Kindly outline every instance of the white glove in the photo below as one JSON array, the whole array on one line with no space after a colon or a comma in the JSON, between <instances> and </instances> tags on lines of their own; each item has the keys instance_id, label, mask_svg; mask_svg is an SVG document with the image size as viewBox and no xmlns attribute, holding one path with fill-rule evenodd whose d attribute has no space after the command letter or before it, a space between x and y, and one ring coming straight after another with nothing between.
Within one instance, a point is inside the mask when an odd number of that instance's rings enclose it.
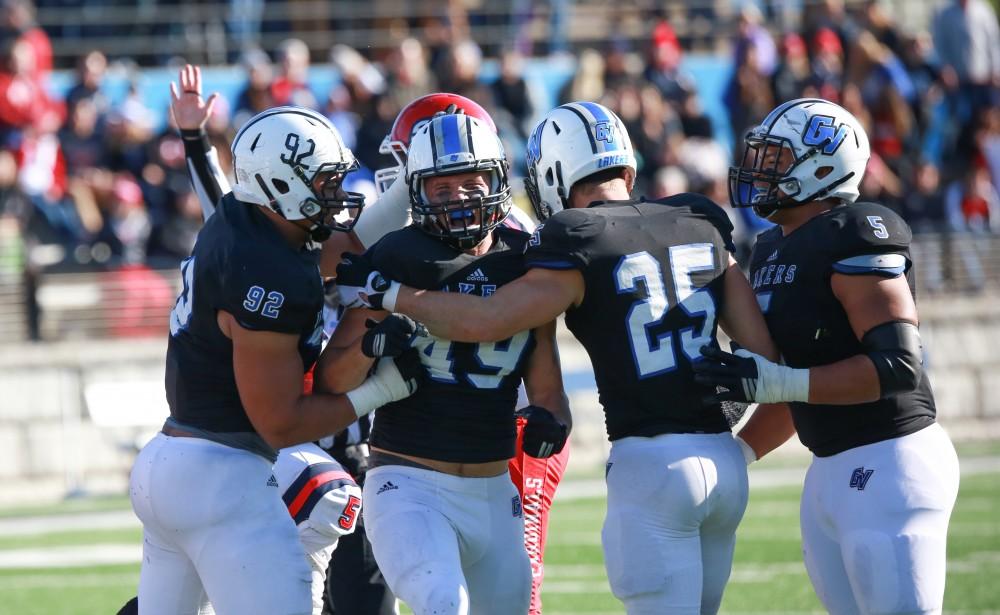
<instances>
[{"instance_id":1,"label":"white glove","mask_svg":"<svg viewBox=\"0 0 1000 615\"><path fill-rule=\"evenodd\" d=\"M808 402L809 392L809 370L792 368L775 363L759 355L740 348L731 354L714 347L705 345L700 349L704 359L693 364L696 382L708 386L721 386L728 390L708 396L706 400L711 402L732 401L751 403Z\"/></svg>"},{"instance_id":2,"label":"white glove","mask_svg":"<svg viewBox=\"0 0 1000 615\"><path fill-rule=\"evenodd\" d=\"M375 372L356 388L346 393L354 408L355 413L359 418L384 405L407 397L416 391L422 370L417 353L413 351L405 353L396 359L384 358L378 361Z\"/></svg>"}]
</instances>

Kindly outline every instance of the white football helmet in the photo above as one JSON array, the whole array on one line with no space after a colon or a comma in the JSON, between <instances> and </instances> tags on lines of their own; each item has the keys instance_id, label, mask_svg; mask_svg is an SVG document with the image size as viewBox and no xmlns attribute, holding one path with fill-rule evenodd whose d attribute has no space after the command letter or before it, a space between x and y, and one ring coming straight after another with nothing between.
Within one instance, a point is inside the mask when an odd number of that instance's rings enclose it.
<instances>
[{"instance_id":1,"label":"white football helmet","mask_svg":"<svg viewBox=\"0 0 1000 615\"><path fill-rule=\"evenodd\" d=\"M309 230L314 240L323 241L334 231L350 231L364 205L364 195L357 193L344 192L341 187L344 177L359 166L352 152L345 146L339 133L324 116L308 108L285 106L270 109L253 117L240 129L232 143L233 162L236 180L232 190L237 199L272 209L288 220L307 220L312 223Z\"/></svg>"},{"instance_id":2,"label":"white football helmet","mask_svg":"<svg viewBox=\"0 0 1000 615\"><path fill-rule=\"evenodd\" d=\"M406 164L406 176L414 222L424 231L461 250L470 249L481 241L508 216L512 203L508 178L508 164L502 143L492 128L480 119L464 114L446 114L436 116L417 130L411 141ZM432 203L424 189L425 180L431 177L470 172L489 172L490 193L471 198Z\"/></svg>"},{"instance_id":3,"label":"white football helmet","mask_svg":"<svg viewBox=\"0 0 1000 615\"><path fill-rule=\"evenodd\" d=\"M602 105L591 102L574 102L560 106L548 113L534 129L528 141L526 154L528 171L525 181L525 188L539 220L543 220L568 207L570 191L574 184L592 174L616 167L629 167L635 172L637 166L633 148L625 126L617 115Z\"/></svg>"},{"instance_id":4,"label":"white football helmet","mask_svg":"<svg viewBox=\"0 0 1000 615\"><path fill-rule=\"evenodd\" d=\"M785 102L770 112L760 125L752 129L745 138L745 148L741 166L729 168L729 199L733 207L752 207L763 218L771 217L776 210L823 199L834 199L851 204L859 197L859 189L870 155L869 141L864 129L853 115L838 105L822 99L804 98Z\"/></svg>"}]
</instances>

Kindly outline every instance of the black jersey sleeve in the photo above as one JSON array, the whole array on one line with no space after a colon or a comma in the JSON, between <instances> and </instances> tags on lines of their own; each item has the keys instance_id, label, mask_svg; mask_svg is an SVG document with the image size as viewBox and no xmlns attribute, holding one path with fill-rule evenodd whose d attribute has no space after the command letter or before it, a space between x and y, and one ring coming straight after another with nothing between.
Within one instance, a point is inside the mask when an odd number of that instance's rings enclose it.
<instances>
[{"instance_id":1,"label":"black jersey sleeve","mask_svg":"<svg viewBox=\"0 0 1000 615\"><path fill-rule=\"evenodd\" d=\"M308 279L297 273L289 274L290 267L282 267L280 262L272 262L249 248L234 252L234 260L230 262L221 285L221 306L232 314L240 325L247 329L288 333L298 333L314 323L322 305L320 292L321 280L317 269L315 279Z\"/></svg>"},{"instance_id":2,"label":"black jersey sleeve","mask_svg":"<svg viewBox=\"0 0 1000 615\"><path fill-rule=\"evenodd\" d=\"M592 215L585 210L569 209L560 212L537 227L527 243L525 250L525 263L530 268L534 267L552 269L583 269L590 263L592 245L605 229L607 222L603 216Z\"/></svg>"},{"instance_id":3,"label":"black jersey sleeve","mask_svg":"<svg viewBox=\"0 0 1000 615\"><path fill-rule=\"evenodd\" d=\"M909 246L912 236L910 228L897 214L885 207L872 203L859 203L844 207L830 218L831 227L829 252L831 257L831 266L834 272L850 275L877 275L885 277L895 277L906 272L910 266Z\"/></svg>"}]
</instances>

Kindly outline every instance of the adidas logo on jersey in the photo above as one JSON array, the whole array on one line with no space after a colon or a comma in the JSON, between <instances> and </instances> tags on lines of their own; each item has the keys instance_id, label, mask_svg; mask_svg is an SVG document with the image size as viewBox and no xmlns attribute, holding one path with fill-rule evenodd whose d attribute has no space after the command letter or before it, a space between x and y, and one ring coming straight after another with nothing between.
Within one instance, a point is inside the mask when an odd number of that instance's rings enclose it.
<instances>
[{"instance_id":1,"label":"adidas logo on jersey","mask_svg":"<svg viewBox=\"0 0 1000 615\"><path fill-rule=\"evenodd\" d=\"M486 282L490 280L483 272L480 268L476 268L472 273L468 275L466 279L470 281L479 282Z\"/></svg>"},{"instance_id":2,"label":"adidas logo on jersey","mask_svg":"<svg viewBox=\"0 0 1000 615\"><path fill-rule=\"evenodd\" d=\"M278 488L279 486L277 481L274 475L272 474L269 478L267 482L266 486Z\"/></svg>"},{"instance_id":3,"label":"adidas logo on jersey","mask_svg":"<svg viewBox=\"0 0 1000 615\"><path fill-rule=\"evenodd\" d=\"M376 495L382 494L384 492L391 490L397 490L398 486L394 485L391 481L387 481L380 487L376 493Z\"/></svg>"},{"instance_id":4,"label":"adidas logo on jersey","mask_svg":"<svg viewBox=\"0 0 1000 615\"><path fill-rule=\"evenodd\" d=\"M767 262L772 262L776 260L777 260L778 256L779 253L777 249L767 258Z\"/></svg>"}]
</instances>

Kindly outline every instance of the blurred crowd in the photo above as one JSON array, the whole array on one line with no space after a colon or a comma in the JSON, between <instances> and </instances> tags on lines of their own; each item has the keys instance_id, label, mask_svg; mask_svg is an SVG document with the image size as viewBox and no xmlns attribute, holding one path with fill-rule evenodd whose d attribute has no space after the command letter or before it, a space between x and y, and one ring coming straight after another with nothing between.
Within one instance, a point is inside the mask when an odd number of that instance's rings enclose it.
<instances>
[{"instance_id":1,"label":"blurred crowd","mask_svg":"<svg viewBox=\"0 0 1000 615\"><path fill-rule=\"evenodd\" d=\"M739 157L743 133L780 101L816 95L839 103L857 116L869 132L873 153L861 196L896 208L918 232L963 231L986 234L1000 232L1000 39L995 11L986 0L947 0L922 32L902 31L878 2L863 2L846 11L839 0L806 4L798 29L784 32L753 2L744 3L731 45L732 73L723 95L730 126L717 126L705 112L696 79L682 68L686 51L665 14L649 24L646 39L611 39L602 46L574 50L575 73L559 92L557 102L592 99L615 109L626 123L640 160L638 193L654 198L684 191L701 192L727 206L727 167ZM78 58L74 83L63 98L52 99L45 88L53 54L48 34L33 22L31 3L21 0L0 1L0 243L13 227L27 243L60 246L51 261L89 266L174 261L187 255L201 222L200 208L188 182L182 144L173 127L156 128L162 109L149 109L134 89L118 104L110 104L103 87L109 60L99 50ZM458 29L447 28L419 37L402 36L394 47L377 51L335 45L327 58L342 78L328 92L318 93L309 85L310 63L318 54L299 39L286 39L272 55L251 47L238 57L247 82L239 95L219 103L207 128L225 168L229 167L228 144L236 129L252 115L276 104L306 105L328 114L362 164L353 188L373 194L372 171L392 161L377 151L398 110L415 97L434 91L452 91L476 100L492 114L507 145L515 176L523 175L524 141L536 118L546 111L538 84L524 77L525 46L514 44L498 49L499 76L489 82L482 78L483 49ZM746 211L730 211L744 246L765 223ZM729 130L735 152L717 138Z\"/></svg>"}]
</instances>

